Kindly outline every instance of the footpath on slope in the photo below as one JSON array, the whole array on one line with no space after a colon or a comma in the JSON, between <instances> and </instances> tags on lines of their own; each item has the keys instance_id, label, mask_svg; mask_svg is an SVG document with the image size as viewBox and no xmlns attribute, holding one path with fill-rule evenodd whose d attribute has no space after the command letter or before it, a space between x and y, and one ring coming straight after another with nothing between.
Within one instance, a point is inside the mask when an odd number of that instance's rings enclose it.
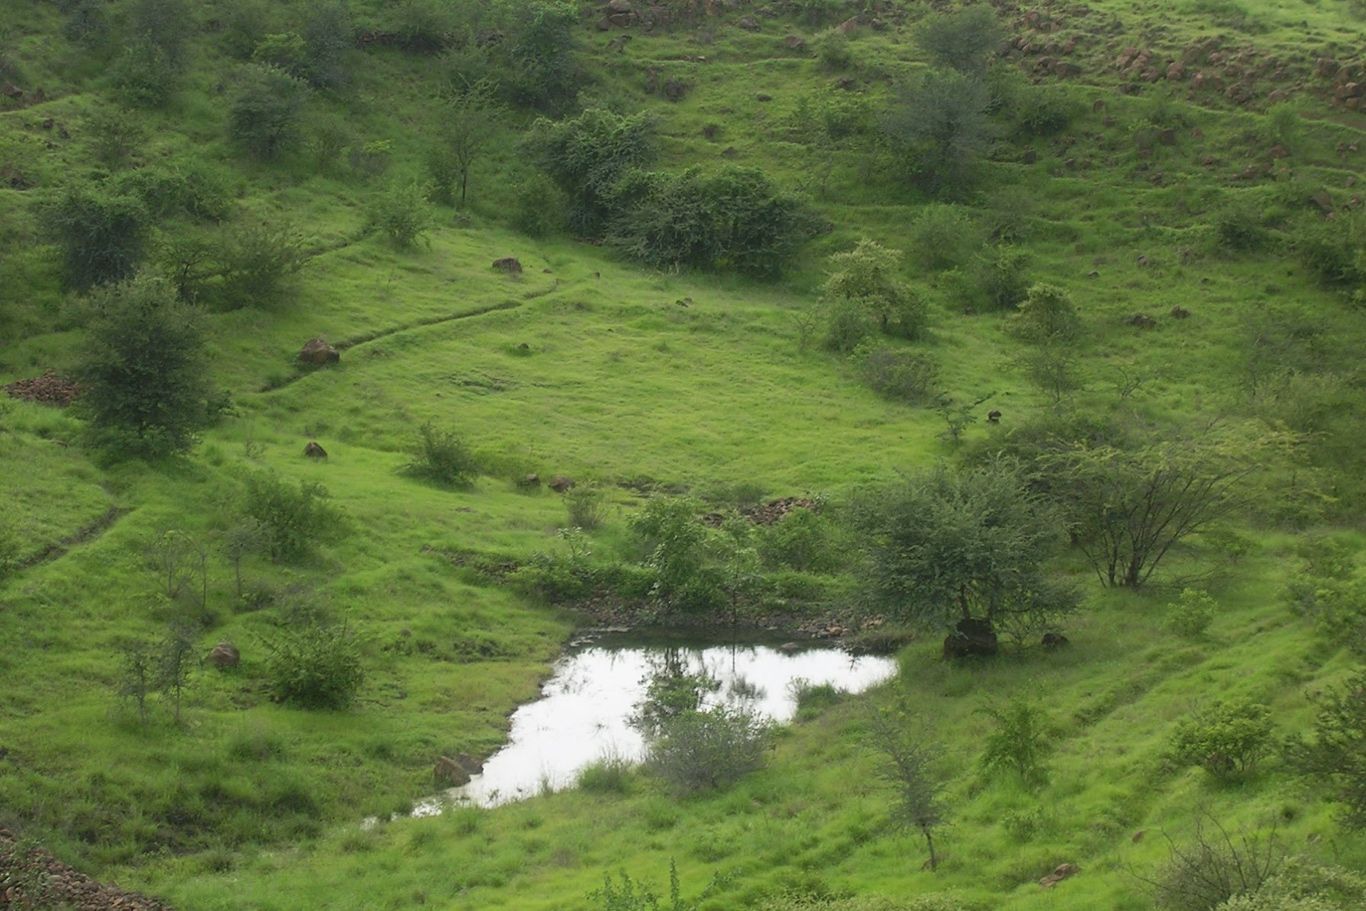
<instances>
[{"instance_id":1,"label":"footpath on slope","mask_svg":"<svg viewBox=\"0 0 1366 911\"><path fill-rule=\"evenodd\" d=\"M68 908L74 911L174 911L169 904L136 893L124 891L113 885L99 882L61 862L41 848L26 848L12 831L0 827L0 909L25 909Z\"/></svg>"}]
</instances>

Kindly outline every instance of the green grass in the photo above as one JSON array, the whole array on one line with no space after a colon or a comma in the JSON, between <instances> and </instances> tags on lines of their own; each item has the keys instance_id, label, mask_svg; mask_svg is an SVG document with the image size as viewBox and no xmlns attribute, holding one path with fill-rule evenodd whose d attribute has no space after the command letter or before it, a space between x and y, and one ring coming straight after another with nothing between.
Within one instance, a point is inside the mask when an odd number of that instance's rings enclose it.
<instances>
[{"instance_id":1,"label":"green grass","mask_svg":"<svg viewBox=\"0 0 1366 911\"><path fill-rule=\"evenodd\" d=\"M782 887L903 895L947 890L998 908L1151 908L1142 883L1202 806L1233 825L1278 825L1289 846L1362 866L1366 848L1273 761L1247 784L1227 787L1164 760L1171 728L1201 698L1238 692L1271 704L1280 734L1302 730L1312 715L1305 693L1343 677L1350 662L1278 603L1298 535L1359 522L1361 314L1317 286L1281 241L1258 253L1231 256L1214 247L1210 218L1232 202L1253 207L1290 239L1320 190L1345 207L1363 159L1336 149L1362 138L1363 116L1327 106L1308 69L1320 52L1350 59L1363 25L1348 3L1169 4L1158 8L1105 0L1046 39L1078 35L1082 77L1041 83L1078 112L1060 136L1005 141L964 210L974 222L1017 221L1033 277L1068 289L1086 325L1075 408L1145 421L1161 432L1206 420L1308 429L1307 472L1282 480L1280 503L1237 524L1252 553L1230 563L1213 540L1182 547L1147 594L1100 592L1074 554L1058 568L1087 588L1086 609L1068 628L1073 647L966 669L938 662L932 637L903 651L901 679L870 696L822 704L781 736L769 767L723 794L677 802L640 774L495 810L359 826L365 816L387 817L429 793L435 757L495 750L514 707L532 696L576 618L532 602L453 554L517 561L552 548L566 512L558 496L515 487L528 471L599 482L609 507L593 549L614 554L646 486L701 492L747 485L771 495L829 494L954 456L940 415L877 398L843 359L799 346L796 314L814 299L827 256L867 236L902 250L923 200L859 142L818 143L793 122L800 98L844 92L811 56L783 48L782 36L815 30L778 18L755 35L732 26L635 34L620 54L587 22L577 36L593 77L584 98L658 113L667 168L735 160L805 193L834 229L809 243L781 284L639 270L590 245L515 234L505 218L525 165L516 142L531 115L512 111L473 177L469 211L441 210L427 243L404 253L362 233L366 203L394 177L414 173L435 130L432 59L367 50L351 92L312 98L310 116L394 145L388 176L322 173L302 149L273 166L243 161L224 139L219 84L233 69L210 35L197 39L187 85L164 111L135 112L146 133L137 164L195 156L224 170L242 213L290 220L315 254L283 303L211 316L214 380L232 392L235 409L188 457L159 465L102 465L82 444L79 418L23 402L0 405L0 493L25 555L70 548L0 584L0 822L20 824L87 871L164 896L181 908L583 908L605 873L622 869L661 886L676 859L688 895L722 878L708 909L744 907ZM84 118L106 99L98 62L62 38L55 5L22 0L5 41L26 87L43 85L49 101L0 111L0 164L18 167L30 189L0 187L0 383L71 365L81 336L40 229L40 209L69 176L92 169ZM276 598L257 610L235 600L231 568L214 550L203 652L228 639L244 652L236 672L196 671L182 728L159 707L144 730L116 698L123 646L159 636L184 608L165 603L145 551L159 532L178 527L211 547L236 518L244 473L265 470L327 486L346 532L297 566L247 561L247 584ZM1157 84L1123 96L1111 61L1131 43L1173 56L1211 31L1289 61L1301 131L1279 171L1248 181L1238 175L1267 156L1267 74L1252 105ZM908 695L944 744L953 810L939 873L922 871L917 840L891 831L859 720L868 703ZM1022 375L1000 314L963 315L951 274L906 274L933 301L930 338L914 346L938 360L944 390L1015 427L1049 403ZM268 701L264 663L270 634L300 599L320 602L362 634L368 679L355 708L336 713L289 710ZM1056 727L1048 785L1036 795L978 773L985 696L1039 693ZM460 433L489 465L471 490L440 490L401 473L423 422ZM854 92L876 111L894 79L919 67L904 25L854 35ZM1209 587L1222 607L1207 637L1193 644L1161 630L1166 603L1187 583ZM344 348L338 367L302 374L293 355L316 334ZM648 66L693 86L677 105L644 92ZM1034 882L1063 861L1083 871L1051 892ZM1266 381L1280 367L1301 374L1300 399ZM1145 133L1179 116L1175 145L1149 145ZM489 264L511 254L526 270L512 279ZM1122 324L1139 311L1160 320L1149 333ZM310 438L329 451L325 464L302 457ZM361 3L362 21L381 20L381 4ZM968 442L996 433L978 420Z\"/></svg>"}]
</instances>

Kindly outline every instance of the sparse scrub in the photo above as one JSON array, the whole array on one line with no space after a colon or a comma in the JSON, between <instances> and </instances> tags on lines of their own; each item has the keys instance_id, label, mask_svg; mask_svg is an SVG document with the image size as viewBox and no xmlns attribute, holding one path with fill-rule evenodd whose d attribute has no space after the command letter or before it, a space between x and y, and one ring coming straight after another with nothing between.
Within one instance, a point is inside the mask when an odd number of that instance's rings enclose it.
<instances>
[{"instance_id":1,"label":"sparse scrub","mask_svg":"<svg viewBox=\"0 0 1366 911\"><path fill-rule=\"evenodd\" d=\"M1179 843L1168 837L1169 858L1152 884L1157 906L1163 911L1214 911L1224 903L1239 896L1253 895L1283 867L1283 852L1274 835L1262 836L1243 832L1235 836L1211 816L1202 815L1197 821L1191 841Z\"/></svg>"},{"instance_id":2,"label":"sparse scrub","mask_svg":"<svg viewBox=\"0 0 1366 911\"><path fill-rule=\"evenodd\" d=\"M306 101L307 87L302 81L286 72L271 66L252 64L242 68L229 105L228 124L230 137L252 156L264 160L274 159L295 146L301 138L301 116Z\"/></svg>"},{"instance_id":3,"label":"sparse scrub","mask_svg":"<svg viewBox=\"0 0 1366 911\"><path fill-rule=\"evenodd\" d=\"M928 356L906 350L887 347L866 346L862 351L860 369L864 382L878 394L891 399L911 404L921 405L935 401L939 394L937 365Z\"/></svg>"},{"instance_id":4,"label":"sparse scrub","mask_svg":"<svg viewBox=\"0 0 1366 911\"><path fill-rule=\"evenodd\" d=\"M589 531L595 530L603 523L606 505L602 490L595 486L580 483L563 494L569 526Z\"/></svg>"},{"instance_id":5,"label":"sparse scrub","mask_svg":"<svg viewBox=\"0 0 1366 911\"><path fill-rule=\"evenodd\" d=\"M458 488L471 486L481 470L480 460L465 440L453 431L441 430L428 421L419 428L417 440L412 451L412 460L404 467L407 473L446 487Z\"/></svg>"},{"instance_id":6,"label":"sparse scrub","mask_svg":"<svg viewBox=\"0 0 1366 911\"><path fill-rule=\"evenodd\" d=\"M745 775L762 767L770 738L770 725L750 710L725 706L683 712L664 721L649 742L649 766L676 794L687 795L728 787Z\"/></svg>"},{"instance_id":7,"label":"sparse scrub","mask_svg":"<svg viewBox=\"0 0 1366 911\"><path fill-rule=\"evenodd\" d=\"M314 620L298 628L280 630L264 644L268 651L267 670L272 696L279 702L307 709L343 709L353 703L366 678L359 638L347 625Z\"/></svg>"},{"instance_id":8,"label":"sparse scrub","mask_svg":"<svg viewBox=\"0 0 1366 911\"><path fill-rule=\"evenodd\" d=\"M373 199L370 206L367 227L379 233L398 249L410 249L426 236L434 222L428 201L431 192L427 186L415 181L398 181Z\"/></svg>"},{"instance_id":9,"label":"sparse scrub","mask_svg":"<svg viewBox=\"0 0 1366 911\"><path fill-rule=\"evenodd\" d=\"M274 473L263 472L247 475L243 508L245 515L259 523L265 542L265 549L272 559L278 561L296 560L308 554L316 544L335 538L340 529L341 517L339 512L327 503L328 492L321 484L301 481L295 486Z\"/></svg>"}]
</instances>

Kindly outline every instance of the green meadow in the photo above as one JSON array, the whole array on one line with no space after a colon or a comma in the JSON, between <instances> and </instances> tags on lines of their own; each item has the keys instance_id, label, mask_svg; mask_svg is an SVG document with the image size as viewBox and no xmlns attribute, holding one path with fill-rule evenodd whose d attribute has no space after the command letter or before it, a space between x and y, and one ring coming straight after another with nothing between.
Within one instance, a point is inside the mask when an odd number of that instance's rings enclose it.
<instances>
[{"instance_id":1,"label":"green meadow","mask_svg":"<svg viewBox=\"0 0 1366 911\"><path fill-rule=\"evenodd\" d=\"M70 187L152 186L140 270L173 275L179 242L200 241L211 260L239 227L270 224L298 240L299 262L273 299L226 305L188 295L204 329L207 376L228 402L182 451L140 459L99 444L88 410L0 396L0 825L81 871L189 911L413 908L635 911L594 891L622 873L664 895L675 865L684 909L1169 909L1153 885L1200 824L1275 843L1279 855L1363 872L1366 844L1318 779L1299 774L1284 741L1311 733L1322 692L1339 690L1362 666L1366 478L1365 115L1334 74L1365 66L1366 12L1356 0L997 5L1004 53L991 52L992 128L963 187L934 190L906 172L883 126L900 90L932 71L920 23L962 5L898 2L640 3L617 25L602 3L508 2L488 9L561 10L571 67L548 100L501 99L482 128L464 206L439 198L427 168L468 58L456 38L478 4L457 0L349 0L338 82L308 89L291 146L268 158L245 152L228 119L238 76L267 41L307 32L324 4L238 0L7 1L1 34L0 119L0 384L80 372L89 345L90 303L70 282L51 215ZM1061 649L1040 648L1037 630L988 659L943 658L944 624L887 621L897 629L898 678L868 693L813 699L774 738L763 767L723 789L679 797L645 767L606 790L574 790L414 820L439 756L491 756L574 632L602 621L671 622L650 588L636 517L665 496L720 515L788 496L819 502L836 541L821 568L763 566L750 618L785 635L833 620L870 629L860 534L845 522L863 493L930 469L981 464L1000 448L1020 456L1025 429L1065 418L1122 428L1134 444L1233 440L1254 454L1234 507L1174 543L1142 587L1102 587L1077 535L1061 537L1045 574L1078 594ZM573 230L537 159L535 131L593 109L652 117L658 171L755 167L815 223L775 276L635 261L614 239ZM863 352L824 345L830 259L868 239L898 251L898 276L924 307L924 331L882 347L934 366L931 392L897 398L870 388ZM930 870L919 833L896 826L869 725L877 708L909 705L935 751L945 816ZM320 618L345 630L365 678L345 708L304 708L280 697L275 677L280 636ZM1022 283L1057 286L1074 302L1079 327L1052 382L1032 366L1011 305L983 304L990 267L1016 255ZM1242 775L1219 776L1172 758L1173 731L1213 700L1266 706L1265 757ZM326 492L305 549L286 560L257 547L229 554L251 487L265 477ZM1047 778L1031 784L982 765L994 707L1015 699L1041 712ZM174 629L193 649L181 702L150 692L143 718L130 697L129 656ZM164 98L130 102L126 61L138 59L142 10L182 9ZM1356 626L1318 624L1287 596L1326 540L1345 566L1333 579ZM471 484L442 486L410 470L421 427L455 433L479 464ZM578 545L597 579L627 580L590 598L554 597L525 580L534 567L574 565ZM424 222L411 245L391 243L374 212L418 183ZM1185 589L1207 592L1214 606L1207 630L1182 636L1165 621ZM600 498L601 524L576 538L556 476ZM338 348L339 362L310 370L296 356L316 336ZM512 26L475 23L469 48L511 42ZM1151 49L1158 78L1116 63L1128 47ZM221 641L240 649L241 665L222 671L202 660ZM1166 72L1179 59L1220 80L1212 89ZM1049 889L1038 881L1064 863L1078 871ZM722 611L687 623L723 627Z\"/></svg>"}]
</instances>

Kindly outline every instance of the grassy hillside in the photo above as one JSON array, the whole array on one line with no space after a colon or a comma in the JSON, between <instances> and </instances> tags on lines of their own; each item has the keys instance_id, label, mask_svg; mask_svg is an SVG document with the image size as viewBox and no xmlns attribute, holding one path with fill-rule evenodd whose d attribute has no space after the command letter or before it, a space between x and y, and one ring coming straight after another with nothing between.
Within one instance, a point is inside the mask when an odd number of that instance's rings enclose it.
<instances>
[{"instance_id":1,"label":"grassy hillside","mask_svg":"<svg viewBox=\"0 0 1366 911\"><path fill-rule=\"evenodd\" d=\"M296 145L264 162L242 150L227 122L245 61L268 37L309 30L314 3L190 2L166 98L132 105L123 60L137 53L142 4L12 1L0 43L0 385L79 367L88 313L65 283L49 214L70 186L140 187L154 213L143 267L174 271L181 242L220 251L258 223L285 227L300 239L303 266L276 301L229 307L204 294L212 379L233 404L188 453L151 461L120 459L92 444L81 410L0 398L0 528L17 542L11 572L0 576L0 818L90 873L164 897L178 908L586 908L605 874L624 870L660 889L676 861L684 895L709 909L751 907L781 891L904 898L944 892L975 908L1153 908L1149 880L1204 813L1234 830L1275 831L1289 853L1362 869L1366 844L1273 753L1254 774L1230 784L1168 759L1174 726L1210 700L1243 698L1269 706L1278 740L1308 729L1313 692L1345 681L1361 658L1285 603L1306 542L1328 538L1361 553L1364 309L1314 265L1312 242L1366 237L1360 206L1366 123L1356 86L1366 25L1359 3L997 4L1006 41L991 65L998 134L969 187L935 197L904 174L880 127L902 84L930 69L913 35L929 8L907 3L641 4L613 23L600 3L578 5L569 30L575 69L540 108L508 98L489 123L464 207L433 202L429 230L409 249L370 229L378 205L427 175L461 57L443 47L468 3L351 1L340 81L308 90ZM652 495L689 493L715 512L778 496L820 496L840 508L859 488L1010 445L1012 431L1061 413L1107 420L1147 439L1196 440L1216 426L1246 441L1294 436L1288 455L1257 477L1258 497L1216 527L1181 541L1142 590L1103 589L1075 546L1048 568L1083 594L1063 651L1016 648L987 663L941 661L936 629L903 648L899 680L866 697L841 697L781 733L768 766L723 793L678 800L642 771L619 793L566 792L500 808L359 827L362 818L400 813L429 792L437 756L491 753L585 612L534 597L509 570L564 551L562 497L518 479L562 475L603 491L607 521L588 538L599 565L631 561L630 520ZM536 118L600 107L655 116L661 168L756 166L824 223L773 282L690 269L645 269L608 244L573 237L525 142ZM888 346L935 363L934 395L916 404L880 396L863 382L860 362L803 337L831 262L864 238L905 252L901 277L928 303L928 332ZM918 840L893 828L866 731L868 708L906 698L942 745L950 812L938 871L923 870ZM1033 381L1007 313L981 306L974 281L1003 250L1024 256L1023 276L1068 291L1082 320L1066 389ZM271 699L269 655L281 632L322 614L357 633L367 682L345 711L299 710ZM239 525L248 481L269 475L324 486L336 511L302 560L244 557L245 598L222 544ZM241 648L242 666L226 674L195 662L179 724L163 699L142 724L127 702L127 649L191 622L196 657L224 640ZM1048 783L1036 789L980 771L987 702L1032 697L1048 717ZM755 612L786 626L858 613L851 557L822 573L783 573ZM467 490L438 487L404 472L421 425L453 429L479 453L483 471ZM169 593L155 562L168 532L204 550L206 594ZM1188 586L1209 591L1219 608L1207 635L1187 640L1162 626L1167 607ZM311 372L296 366L298 348L318 335L340 348L340 363ZM1081 873L1046 891L1036 880L1065 862ZM552 229L525 234L528 199ZM511 255L522 267L510 276L490 264ZM309 440L327 449L325 462L303 457Z\"/></svg>"}]
</instances>

